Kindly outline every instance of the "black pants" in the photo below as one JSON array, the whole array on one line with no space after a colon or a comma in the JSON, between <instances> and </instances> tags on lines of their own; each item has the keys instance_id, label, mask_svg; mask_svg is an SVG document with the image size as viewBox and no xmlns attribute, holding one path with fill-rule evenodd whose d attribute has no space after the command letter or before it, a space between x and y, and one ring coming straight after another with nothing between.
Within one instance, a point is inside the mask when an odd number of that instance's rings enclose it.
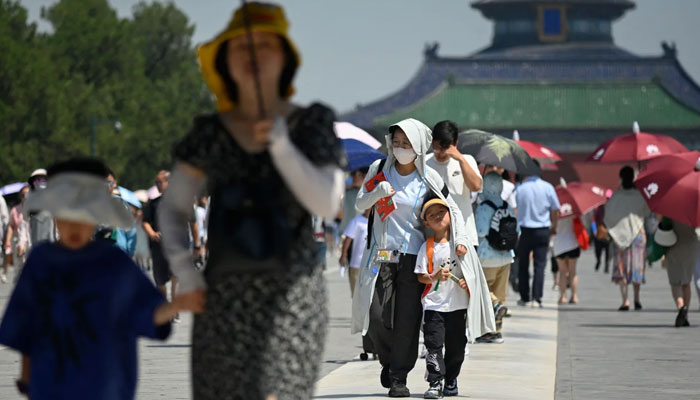
<instances>
[{"instance_id":1,"label":"black pants","mask_svg":"<svg viewBox=\"0 0 700 400\"><path fill-rule=\"evenodd\" d=\"M153 266L153 275L156 286L162 286L166 284L170 280L172 275L170 270L169 263L162 250L160 243L152 242L151 241L150 246L151 255Z\"/></svg>"},{"instance_id":2,"label":"black pants","mask_svg":"<svg viewBox=\"0 0 700 400\"><path fill-rule=\"evenodd\" d=\"M466 329L466 320L467 310L459 310L451 312L441 312L426 310L424 314L424 342L428 352L426 356L427 380L431 382L442 379L449 381L458 377L465 357L465 347L467 342ZM443 344L445 348L443 358Z\"/></svg>"},{"instance_id":3,"label":"black pants","mask_svg":"<svg viewBox=\"0 0 700 400\"><path fill-rule=\"evenodd\" d=\"M606 240L601 240L594 237L594 244L596 260L595 270L599 269L601 257L603 250L605 253L605 261L604 268L605 272L609 272L609 267L611 256L611 245L610 241Z\"/></svg>"},{"instance_id":4,"label":"black pants","mask_svg":"<svg viewBox=\"0 0 700 400\"><path fill-rule=\"evenodd\" d=\"M368 332L380 361L381 365L389 368L392 379L405 383L408 373L414 368L418 354L418 348L419 334L422 310L421 297L424 285L419 282L414 271L417 255L403 254L398 264L383 264L380 269L370 310L370 322Z\"/></svg>"},{"instance_id":5,"label":"black pants","mask_svg":"<svg viewBox=\"0 0 700 400\"><path fill-rule=\"evenodd\" d=\"M523 227L521 230L521 236L518 246L519 268L519 274L518 283L521 300L526 302L532 299L541 301L543 295L544 275L544 270L546 265L549 242L550 228L538 228L532 229ZM530 277L529 270L529 265L530 253L533 253L534 273L532 288L532 297L530 293L529 279Z\"/></svg>"}]
</instances>

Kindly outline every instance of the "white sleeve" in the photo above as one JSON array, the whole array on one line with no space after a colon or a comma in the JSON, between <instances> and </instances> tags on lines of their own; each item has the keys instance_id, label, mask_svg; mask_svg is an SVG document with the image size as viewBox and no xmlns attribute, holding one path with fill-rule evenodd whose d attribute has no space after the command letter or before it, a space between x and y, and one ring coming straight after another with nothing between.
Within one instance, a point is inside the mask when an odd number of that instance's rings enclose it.
<instances>
[{"instance_id":1,"label":"white sleeve","mask_svg":"<svg viewBox=\"0 0 700 400\"><path fill-rule=\"evenodd\" d=\"M476 174L482 181L483 183L483 178L479 170L478 165L474 157L468 154L463 154L464 157L469 165Z\"/></svg>"},{"instance_id":2,"label":"white sleeve","mask_svg":"<svg viewBox=\"0 0 700 400\"><path fill-rule=\"evenodd\" d=\"M423 243L418 253L414 270L414 274L424 274L428 273L427 266L428 268L427 256L426 243Z\"/></svg>"},{"instance_id":3,"label":"white sleeve","mask_svg":"<svg viewBox=\"0 0 700 400\"><path fill-rule=\"evenodd\" d=\"M359 211L363 212L375 205L378 200L389 195L391 189L391 185L385 181L376 186L372 192L368 192L365 185L369 180L374 178L380 171L377 171L382 160L377 160L371 165L363 183L358 193L356 201L356 207Z\"/></svg>"},{"instance_id":4,"label":"white sleeve","mask_svg":"<svg viewBox=\"0 0 700 400\"><path fill-rule=\"evenodd\" d=\"M341 169L333 165L318 167L308 160L300 150L296 148L289 137L286 121L282 117L278 117L270 134L271 140L269 148L273 164L297 199L310 213L331 218L336 216L339 210L342 196L344 191L344 174Z\"/></svg>"},{"instance_id":5,"label":"white sleeve","mask_svg":"<svg viewBox=\"0 0 700 400\"><path fill-rule=\"evenodd\" d=\"M354 238L357 229L358 223L358 218L354 217L347 226L344 232L342 233L347 237Z\"/></svg>"},{"instance_id":6,"label":"white sleeve","mask_svg":"<svg viewBox=\"0 0 700 400\"><path fill-rule=\"evenodd\" d=\"M469 251L468 238L466 229L466 225L463 223L456 223L455 226L455 245L464 245ZM451 214L454 221L465 221L461 211L452 197L451 193L446 199L449 206L451 210Z\"/></svg>"}]
</instances>

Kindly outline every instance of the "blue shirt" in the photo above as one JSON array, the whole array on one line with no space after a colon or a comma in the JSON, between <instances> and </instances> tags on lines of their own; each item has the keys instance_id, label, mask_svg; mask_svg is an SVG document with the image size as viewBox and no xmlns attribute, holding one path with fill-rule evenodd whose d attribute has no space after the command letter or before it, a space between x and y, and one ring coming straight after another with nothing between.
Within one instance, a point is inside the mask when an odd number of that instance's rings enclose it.
<instances>
[{"instance_id":1,"label":"blue shirt","mask_svg":"<svg viewBox=\"0 0 700 400\"><path fill-rule=\"evenodd\" d=\"M406 176L400 175L393 165L386 176L387 181L391 184L396 193L392 197L396 208L384 221L387 225L387 249L398 250L402 253L417 254L425 240L423 229L424 225L420 217L421 209L426 188L417 170Z\"/></svg>"},{"instance_id":2,"label":"blue shirt","mask_svg":"<svg viewBox=\"0 0 700 400\"><path fill-rule=\"evenodd\" d=\"M532 176L525 179L516 189L516 199L518 206L518 221L521 228L547 228L551 226L550 215L550 211L559 210L560 206L554 187L549 183L536 176Z\"/></svg>"},{"instance_id":3,"label":"blue shirt","mask_svg":"<svg viewBox=\"0 0 700 400\"><path fill-rule=\"evenodd\" d=\"M71 250L54 243L43 243L35 247L29 255L0 324L0 342L31 358L30 389L31 399L134 399L137 375L137 336L166 339L170 332L170 324L155 327L153 320L155 309L166 300L124 252L109 242L97 240L78 250Z\"/></svg>"}]
</instances>

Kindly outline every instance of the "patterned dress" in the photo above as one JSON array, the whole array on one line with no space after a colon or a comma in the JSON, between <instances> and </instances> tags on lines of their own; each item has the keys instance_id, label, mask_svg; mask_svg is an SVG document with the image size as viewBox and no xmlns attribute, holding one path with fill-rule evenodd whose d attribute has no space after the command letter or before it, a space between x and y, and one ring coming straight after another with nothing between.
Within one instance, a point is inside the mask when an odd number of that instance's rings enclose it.
<instances>
[{"instance_id":1,"label":"patterned dress","mask_svg":"<svg viewBox=\"0 0 700 400\"><path fill-rule=\"evenodd\" d=\"M628 248L622 249L614 245L614 263L612 277L612 281L617 284L624 283L642 284L645 283L646 247L646 235L643 228Z\"/></svg>"},{"instance_id":2,"label":"patterned dress","mask_svg":"<svg viewBox=\"0 0 700 400\"><path fill-rule=\"evenodd\" d=\"M174 149L175 158L205 171L211 200L209 243L227 243L233 248L237 239L229 237L231 230L243 216L231 210L217 214L216 207L225 209L230 193L227 188L234 187L241 182L264 182L268 187L258 187L276 201L268 205L270 213L276 215L274 222L287 234L264 241L276 244L267 247L262 243L261 251L279 251L279 243L283 243L283 253L277 268L251 274L224 246L212 246L205 272L208 287L206 296L207 306L205 312L196 316L193 332L192 365L194 399L266 399L270 394L280 399L308 399L312 396L324 343L327 321L325 284L313 240L311 216L295 199L277 172L268 152L253 154L245 152L220 122L218 114L195 118L194 128ZM333 130L334 112L321 105L315 104L305 109L297 109L288 119L291 141L313 163L319 166L332 165L341 166L345 156Z\"/></svg>"}]
</instances>

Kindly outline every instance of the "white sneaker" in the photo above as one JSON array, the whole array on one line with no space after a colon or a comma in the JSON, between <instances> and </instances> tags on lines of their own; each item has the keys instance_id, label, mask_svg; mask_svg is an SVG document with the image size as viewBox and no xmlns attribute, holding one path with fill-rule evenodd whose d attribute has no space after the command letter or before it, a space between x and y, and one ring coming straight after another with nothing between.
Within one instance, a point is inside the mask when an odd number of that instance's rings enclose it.
<instances>
[{"instance_id":1,"label":"white sneaker","mask_svg":"<svg viewBox=\"0 0 700 400\"><path fill-rule=\"evenodd\" d=\"M3 283L7 283L8 281L7 275L5 273L1 273L3 274L0 274L0 281Z\"/></svg>"}]
</instances>

